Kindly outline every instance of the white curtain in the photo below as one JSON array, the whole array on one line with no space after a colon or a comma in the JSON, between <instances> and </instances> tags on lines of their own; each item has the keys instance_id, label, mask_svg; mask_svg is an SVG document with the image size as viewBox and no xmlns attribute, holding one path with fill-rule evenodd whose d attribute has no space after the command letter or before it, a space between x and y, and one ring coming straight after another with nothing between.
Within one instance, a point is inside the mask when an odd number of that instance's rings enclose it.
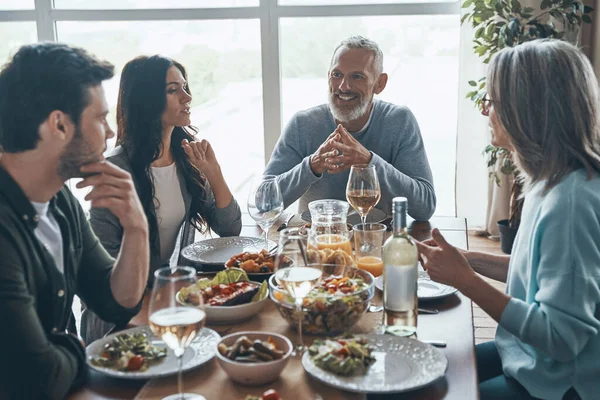
<instances>
[{"instance_id":1,"label":"white curtain","mask_svg":"<svg viewBox=\"0 0 600 400\"><path fill-rule=\"evenodd\" d=\"M488 194L488 175L485 159L482 154L485 147L489 142L488 118L481 115L470 99L464 98L471 89L467 81L477 80L485 75L485 68L479 57L473 53L473 30L467 22L461 28L459 68L459 93L457 138L456 187L456 215L460 217L466 217L469 227L484 227L486 220L486 209Z\"/></svg>"}]
</instances>

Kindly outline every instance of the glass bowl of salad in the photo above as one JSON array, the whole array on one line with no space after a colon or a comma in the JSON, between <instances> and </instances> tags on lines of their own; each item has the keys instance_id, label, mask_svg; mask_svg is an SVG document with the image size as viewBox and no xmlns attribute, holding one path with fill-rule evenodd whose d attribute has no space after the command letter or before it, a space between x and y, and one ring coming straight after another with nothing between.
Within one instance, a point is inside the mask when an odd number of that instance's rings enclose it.
<instances>
[{"instance_id":1,"label":"glass bowl of salad","mask_svg":"<svg viewBox=\"0 0 600 400\"><path fill-rule=\"evenodd\" d=\"M367 310L374 295L374 278L371 273L351 266L324 264L321 281L311 291L304 300L301 313L296 311L293 298L283 288L278 285L275 275L271 276L269 280L269 294L280 314L293 328L297 327L298 319L302 318L302 328L304 333L313 334L337 335L347 331L357 322Z\"/></svg>"}]
</instances>

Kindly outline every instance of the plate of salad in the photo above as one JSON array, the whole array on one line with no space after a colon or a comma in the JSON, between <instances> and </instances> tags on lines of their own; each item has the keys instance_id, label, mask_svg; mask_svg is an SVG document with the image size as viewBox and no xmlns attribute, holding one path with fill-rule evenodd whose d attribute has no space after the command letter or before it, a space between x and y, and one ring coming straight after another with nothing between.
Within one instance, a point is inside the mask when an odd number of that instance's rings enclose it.
<instances>
[{"instance_id":1,"label":"plate of salad","mask_svg":"<svg viewBox=\"0 0 600 400\"><path fill-rule=\"evenodd\" d=\"M365 393L396 393L414 390L428 385L445 375L449 362L443 352L429 345L410 338L373 334L314 341L302 358L302 364L307 373L323 383L346 391Z\"/></svg>"},{"instance_id":2,"label":"plate of salad","mask_svg":"<svg viewBox=\"0 0 600 400\"><path fill-rule=\"evenodd\" d=\"M93 342L86 348L87 362L90 368L113 377L129 379L147 379L175 374L178 372L178 364L175 354L162 340L155 337L148 326L142 326L115 333ZM215 355L215 348L220 339L220 335L212 329L203 328L187 349L183 356L183 372L200 366L211 360Z\"/></svg>"}]
</instances>

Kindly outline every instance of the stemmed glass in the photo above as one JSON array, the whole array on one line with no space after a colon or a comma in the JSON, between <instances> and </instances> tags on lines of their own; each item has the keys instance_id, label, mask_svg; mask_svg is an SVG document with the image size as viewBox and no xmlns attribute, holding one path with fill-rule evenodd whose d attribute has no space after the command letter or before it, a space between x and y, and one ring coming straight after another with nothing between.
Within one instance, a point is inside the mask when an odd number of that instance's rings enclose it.
<instances>
[{"instance_id":1,"label":"stemmed glass","mask_svg":"<svg viewBox=\"0 0 600 400\"><path fill-rule=\"evenodd\" d=\"M360 164L352 166L350 172L346 190L346 196L348 201L352 206L360 215L363 227L365 225L368 214L378 203L381 196L381 192L378 178L376 170L373 165ZM361 249L366 252L369 247L368 243L363 243Z\"/></svg>"},{"instance_id":2,"label":"stemmed glass","mask_svg":"<svg viewBox=\"0 0 600 400\"><path fill-rule=\"evenodd\" d=\"M284 209L283 198L276 176L272 175L264 175L256 180L252 186L249 195L247 205L249 214L257 223L265 233L265 249L268 249L268 232L275 222L281 215Z\"/></svg>"},{"instance_id":3,"label":"stemmed glass","mask_svg":"<svg viewBox=\"0 0 600 400\"><path fill-rule=\"evenodd\" d=\"M280 237L276 259L274 264L275 278L277 283L294 299L295 311L295 316L298 320L298 333L299 341L295 349L295 355L302 355L306 348L303 343L302 332L302 327L303 315L302 310L303 300L312 289L317 285L321 278L322 274L322 269L320 264L309 264L307 253L307 234L299 228L290 228L284 230L280 233Z\"/></svg>"},{"instance_id":4,"label":"stemmed glass","mask_svg":"<svg viewBox=\"0 0 600 400\"><path fill-rule=\"evenodd\" d=\"M200 297L200 306L186 306L180 303L176 299L177 294L183 287L187 287L196 283L196 272L194 268L188 267L164 267L155 271L153 288L149 306L149 322L152 332L159 337L173 350L178 361L178 394L167 396L162 400L207 400L202 396L197 394L183 393L182 371L183 357L185 350L204 326L206 317L201 296Z\"/></svg>"},{"instance_id":5,"label":"stemmed glass","mask_svg":"<svg viewBox=\"0 0 600 400\"><path fill-rule=\"evenodd\" d=\"M361 218L362 224L366 224L366 219L369 213L378 203L381 196L381 192L378 178L375 166L371 165L352 165L346 189L346 196L348 201L359 214Z\"/></svg>"}]
</instances>

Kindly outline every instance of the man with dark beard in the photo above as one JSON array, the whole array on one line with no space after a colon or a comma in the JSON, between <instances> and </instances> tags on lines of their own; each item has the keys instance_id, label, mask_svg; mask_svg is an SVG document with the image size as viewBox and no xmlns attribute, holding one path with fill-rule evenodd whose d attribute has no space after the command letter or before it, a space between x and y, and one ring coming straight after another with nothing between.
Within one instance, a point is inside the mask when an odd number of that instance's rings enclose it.
<instances>
[{"instance_id":1,"label":"man with dark beard","mask_svg":"<svg viewBox=\"0 0 600 400\"><path fill-rule=\"evenodd\" d=\"M0 226L0 320L4 326L0 330L0 342L4 345L0 362L0 398L21 399L62 399L73 388L82 383L86 369L85 349L77 337L71 309L73 296L77 295L103 319L123 324L138 312L148 275L149 249L147 222L129 174L104 160L105 141L114 135L106 120L108 108L101 82L113 77L113 66L91 56L83 50L55 43L43 43L22 47L0 72ZM122 247L116 261L104 249L94 234L79 203L64 184L72 177L85 177L77 186L93 188L86 197L93 207L107 208L117 216L123 228Z\"/></svg>"},{"instance_id":2,"label":"man with dark beard","mask_svg":"<svg viewBox=\"0 0 600 400\"><path fill-rule=\"evenodd\" d=\"M345 192L351 166L359 164L375 165L381 188L381 200L377 206L389 215L393 198L399 196L407 197L409 206L408 213L416 220L428 220L435 212L436 200L431 172L416 119L408 108L373 99L374 95L383 92L389 77L383 71L383 54L375 42L356 35L344 41L334 51L329 72L329 103L296 113L281 136L264 173L277 175L283 194L286 207L300 198L299 211L304 212L311 201L326 198L345 199Z\"/></svg>"}]
</instances>

